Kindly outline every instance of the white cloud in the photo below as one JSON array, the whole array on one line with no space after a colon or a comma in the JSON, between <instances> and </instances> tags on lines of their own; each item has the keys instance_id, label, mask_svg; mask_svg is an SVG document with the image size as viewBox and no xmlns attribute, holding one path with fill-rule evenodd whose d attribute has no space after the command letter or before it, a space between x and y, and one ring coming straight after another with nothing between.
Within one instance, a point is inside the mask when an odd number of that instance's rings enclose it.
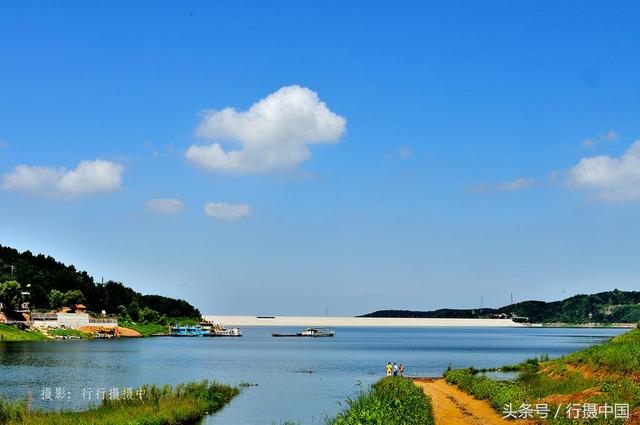
<instances>
[{"instance_id":1,"label":"white cloud","mask_svg":"<svg viewBox=\"0 0 640 425\"><path fill-rule=\"evenodd\" d=\"M583 148L594 148L601 142L611 142L619 140L619 133L613 130L608 131L603 133L598 134L596 137L590 138L583 140L582 145Z\"/></svg>"},{"instance_id":2,"label":"white cloud","mask_svg":"<svg viewBox=\"0 0 640 425\"><path fill-rule=\"evenodd\" d=\"M308 145L316 144L337 143L346 131L346 120L328 109L327 105L319 99L318 94L307 88L294 85L284 87L255 103L246 111L240 112L233 108L229 107L219 111L211 110L204 111L202 120L195 134L205 140L235 141L241 146L237 150L226 150L219 142L208 145L192 145L187 149L186 158L194 164L206 170L230 173L256 173L269 171L294 169L302 162L312 158Z\"/></svg>"},{"instance_id":3,"label":"white cloud","mask_svg":"<svg viewBox=\"0 0 640 425\"><path fill-rule=\"evenodd\" d=\"M245 217L249 215L251 210L250 206L247 204L233 204L220 202L216 203L211 202L204 205L204 212L208 217L221 220L237 220Z\"/></svg>"},{"instance_id":4,"label":"white cloud","mask_svg":"<svg viewBox=\"0 0 640 425\"><path fill-rule=\"evenodd\" d=\"M535 181L533 179L523 178L518 178L512 181L505 182L498 184L497 188L500 190L509 191L515 191L532 187L535 185Z\"/></svg>"},{"instance_id":5,"label":"white cloud","mask_svg":"<svg viewBox=\"0 0 640 425\"><path fill-rule=\"evenodd\" d=\"M162 214L177 214L183 211L184 207L184 203L180 199L168 198L159 198L155 199L152 199L145 202L146 211L150 212Z\"/></svg>"},{"instance_id":6,"label":"white cloud","mask_svg":"<svg viewBox=\"0 0 640 425\"><path fill-rule=\"evenodd\" d=\"M69 170L63 167L49 167L20 165L15 167L13 171L5 174L2 179L2 189L9 191L15 191L57 198L71 198L79 196L110 192L121 189L123 166L114 162L97 159L93 161L81 161L75 169Z\"/></svg>"},{"instance_id":7,"label":"white cloud","mask_svg":"<svg viewBox=\"0 0 640 425\"><path fill-rule=\"evenodd\" d=\"M407 145L405 145L398 148L398 155L399 155L401 159L407 159L411 157L413 153L411 146Z\"/></svg>"},{"instance_id":8,"label":"white cloud","mask_svg":"<svg viewBox=\"0 0 640 425\"><path fill-rule=\"evenodd\" d=\"M604 155L582 158L579 163L568 171L567 184L571 187L580 188L594 191L596 199L609 202L640 200L640 140L636 140L620 157L613 157Z\"/></svg>"}]
</instances>

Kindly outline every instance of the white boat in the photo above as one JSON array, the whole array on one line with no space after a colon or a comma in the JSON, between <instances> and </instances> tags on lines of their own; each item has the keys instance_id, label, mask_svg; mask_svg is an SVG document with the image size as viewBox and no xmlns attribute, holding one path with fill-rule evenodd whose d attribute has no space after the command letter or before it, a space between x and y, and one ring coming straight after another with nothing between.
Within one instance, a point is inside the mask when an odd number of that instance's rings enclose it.
<instances>
[{"instance_id":1,"label":"white boat","mask_svg":"<svg viewBox=\"0 0 640 425\"><path fill-rule=\"evenodd\" d=\"M207 332L204 336L215 337L238 337L242 336L241 330L238 328L224 328L219 324L208 322L204 322L200 324L201 328Z\"/></svg>"},{"instance_id":2,"label":"white boat","mask_svg":"<svg viewBox=\"0 0 640 425\"><path fill-rule=\"evenodd\" d=\"M288 334L272 333L272 337L333 337L335 334L335 330L331 328L307 328L306 330L293 334Z\"/></svg>"}]
</instances>

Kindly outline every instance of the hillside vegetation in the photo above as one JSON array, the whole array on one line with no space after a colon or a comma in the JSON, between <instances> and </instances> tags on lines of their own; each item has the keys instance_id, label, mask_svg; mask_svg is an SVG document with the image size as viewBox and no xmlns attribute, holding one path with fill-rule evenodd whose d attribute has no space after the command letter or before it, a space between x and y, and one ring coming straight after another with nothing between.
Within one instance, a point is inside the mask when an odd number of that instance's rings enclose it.
<instances>
[{"instance_id":1,"label":"hillside vegetation","mask_svg":"<svg viewBox=\"0 0 640 425\"><path fill-rule=\"evenodd\" d=\"M516 408L524 404L548 403L552 407L551 412L561 405L563 414L548 424L583 423L579 420L566 418L564 414L566 406L570 403L582 404L589 403L601 406L628 403L633 416L640 419L640 330L636 329L615 338L605 344L593 346L554 360L531 359L519 365L508 367L504 369L519 371L519 377L514 380L502 381L492 379L473 369L448 370L445 374L446 379L477 398L489 401L496 410L502 413L506 405L511 404ZM624 423L623 419L617 420L610 418L597 417L587 423L600 423L605 424Z\"/></svg>"},{"instance_id":2,"label":"hillside vegetation","mask_svg":"<svg viewBox=\"0 0 640 425\"><path fill-rule=\"evenodd\" d=\"M573 323L577 324L590 322L607 323L636 323L640 321L640 292L615 290L589 295L577 295L561 301L550 302L538 301L526 301L499 308L465 309L442 309L431 311L381 310L367 314L361 317L392 317L415 318L469 318L490 317L497 314L515 315L529 318L529 322L540 323Z\"/></svg>"},{"instance_id":3,"label":"hillside vegetation","mask_svg":"<svg viewBox=\"0 0 640 425\"><path fill-rule=\"evenodd\" d=\"M169 318L182 318L199 319L201 315L199 311L186 301L157 295L143 295L119 282L109 281L103 283L95 283L93 278L87 272L77 270L73 265L66 265L49 256L35 255L28 251L22 252L0 245L0 282L19 282L24 291L30 283L31 307L43 310L80 303L85 304L90 311L99 312L104 310L108 313L128 318L134 321L153 322L160 320L162 316Z\"/></svg>"}]
</instances>

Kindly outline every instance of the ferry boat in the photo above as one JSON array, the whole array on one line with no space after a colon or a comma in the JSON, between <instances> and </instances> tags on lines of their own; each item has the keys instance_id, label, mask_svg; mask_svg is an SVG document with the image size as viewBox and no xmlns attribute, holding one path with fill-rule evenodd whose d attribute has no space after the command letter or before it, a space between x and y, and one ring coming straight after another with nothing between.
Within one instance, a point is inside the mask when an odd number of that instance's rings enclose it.
<instances>
[{"instance_id":1,"label":"ferry boat","mask_svg":"<svg viewBox=\"0 0 640 425\"><path fill-rule=\"evenodd\" d=\"M196 325L197 326L171 326L171 336L203 336L207 334L207 331L203 330L201 327Z\"/></svg>"},{"instance_id":2,"label":"ferry boat","mask_svg":"<svg viewBox=\"0 0 640 425\"><path fill-rule=\"evenodd\" d=\"M292 334L288 334L272 333L272 337L333 337L335 334L335 330L331 328L308 328L301 332L296 333Z\"/></svg>"},{"instance_id":3,"label":"ferry boat","mask_svg":"<svg viewBox=\"0 0 640 425\"><path fill-rule=\"evenodd\" d=\"M218 324L210 322L201 322L200 326L203 330L207 332L204 336L215 337L241 337L242 335L240 328L225 328Z\"/></svg>"}]
</instances>

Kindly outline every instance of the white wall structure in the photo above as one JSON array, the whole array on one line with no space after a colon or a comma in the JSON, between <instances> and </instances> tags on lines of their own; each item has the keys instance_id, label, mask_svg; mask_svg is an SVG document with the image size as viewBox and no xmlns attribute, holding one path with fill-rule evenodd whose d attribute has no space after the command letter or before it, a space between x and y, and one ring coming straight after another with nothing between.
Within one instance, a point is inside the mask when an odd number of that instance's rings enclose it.
<instances>
[{"instance_id":1,"label":"white wall structure","mask_svg":"<svg viewBox=\"0 0 640 425\"><path fill-rule=\"evenodd\" d=\"M113 328L117 327L117 319L114 317L98 318L98 319L90 317L88 313L54 313L42 314L34 313L32 316L32 326L39 328L62 328L62 327L74 329L85 326L96 326L108 328Z\"/></svg>"}]
</instances>

